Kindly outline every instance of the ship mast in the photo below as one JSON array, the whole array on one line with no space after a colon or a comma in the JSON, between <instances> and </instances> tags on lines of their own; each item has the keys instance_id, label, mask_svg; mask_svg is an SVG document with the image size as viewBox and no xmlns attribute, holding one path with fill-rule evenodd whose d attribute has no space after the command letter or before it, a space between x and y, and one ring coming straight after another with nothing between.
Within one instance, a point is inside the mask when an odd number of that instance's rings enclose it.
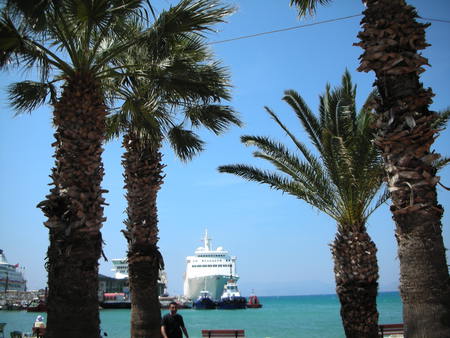
<instances>
[{"instance_id":1,"label":"ship mast","mask_svg":"<svg viewBox=\"0 0 450 338\"><path fill-rule=\"evenodd\" d=\"M205 250L210 251L211 251L211 245L210 247L211 242L211 238L208 238L208 232L206 228L205 230L205 234L203 239L201 240L204 242L204 246Z\"/></svg>"}]
</instances>

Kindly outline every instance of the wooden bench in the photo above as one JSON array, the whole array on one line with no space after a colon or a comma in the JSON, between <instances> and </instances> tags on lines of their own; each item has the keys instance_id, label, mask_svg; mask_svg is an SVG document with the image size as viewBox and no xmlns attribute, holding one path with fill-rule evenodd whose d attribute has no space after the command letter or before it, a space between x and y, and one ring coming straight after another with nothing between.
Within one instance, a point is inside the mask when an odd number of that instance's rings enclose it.
<instances>
[{"instance_id":1,"label":"wooden bench","mask_svg":"<svg viewBox=\"0 0 450 338\"><path fill-rule=\"evenodd\" d=\"M400 324L385 324L379 325L378 332L379 330L379 336L382 337L390 335L401 334L405 333L404 332L403 323L398 323Z\"/></svg>"},{"instance_id":2,"label":"wooden bench","mask_svg":"<svg viewBox=\"0 0 450 338\"><path fill-rule=\"evenodd\" d=\"M210 338L217 337L236 337L234 338L241 337L245 337L245 331L243 330L202 330L202 337L206 337Z\"/></svg>"}]
</instances>

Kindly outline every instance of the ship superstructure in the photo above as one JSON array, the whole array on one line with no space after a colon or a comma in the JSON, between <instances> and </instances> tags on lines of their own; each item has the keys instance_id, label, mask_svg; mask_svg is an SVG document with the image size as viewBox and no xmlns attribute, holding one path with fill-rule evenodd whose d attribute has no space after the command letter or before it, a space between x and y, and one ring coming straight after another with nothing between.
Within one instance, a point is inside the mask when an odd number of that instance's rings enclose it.
<instances>
[{"instance_id":1,"label":"ship superstructure","mask_svg":"<svg viewBox=\"0 0 450 338\"><path fill-rule=\"evenodd\" d=\"M118 259L112 259L113 267L112 271L116 272L115 273L115 278L118 279L128 279L128 262L126 258L122 258ZM162 295L167 287L167 276L165 271L160 269L159 274L158 283L159 295Z\"/></svg>"},{"instance_id":2,"label":"ship superstructure","mask_svg":"<svg viewBox=\"0 0 450 338\"><path fill-rule=\"evenodd\" d=\"M222 294L225 284L232 275L234 280L238 280L238 276L236 272L236 257L230 256L228 252L221 247L218 247L214 250L211 245L211 240L208 236L207 230L205 230L205 234L202 240L205 246L200 247L195 250L195 255L186 257L186 270L184 282L184 296L194 300L198 298L202 290L207 290L213 300L219 300Z\"/></svg>"},{"instance_id":3,"label":"ship superstructure","mask_svg":"<svg viewBox=\"0 0 450 338\"><path fill-rule=\"evenodd\" d=\"M18 263L15 265L9 264L2 250L0 248L0 292L9 291L26 291L26 281L23 275L23 272L20 271Z\"/></svg>"},{"instance_id":4,"label":"ship superstructure","mask_svg":"<svg viewBox=\"0 0 450 338\"><path fill-rule=\"evenodd\" d=\"M121 258L119 259L112 259L113 267L112 271L115 272L115 278L117 279L121 279L128 278L128 263L126 258Z\"/></svg>"}]
</instances>

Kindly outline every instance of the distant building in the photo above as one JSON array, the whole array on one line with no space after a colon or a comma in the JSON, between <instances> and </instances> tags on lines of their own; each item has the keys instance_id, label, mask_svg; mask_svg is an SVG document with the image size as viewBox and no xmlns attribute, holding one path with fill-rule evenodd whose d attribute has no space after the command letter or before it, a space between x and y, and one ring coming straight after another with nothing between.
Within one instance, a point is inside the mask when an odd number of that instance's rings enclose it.
<instances>
[{"instance_id":1,"label":"distant building","mask_svg":"<svg viewBox=\"0 0 450 338\"><path fill-rule=\"evenodd\" d=\"M101 297L105 293L129 293L129 282L128 278L115 278L99 274L99 293ZM159 280L158 283L158 295L163 295L166 285Z\"/></svg>"}]
</instances>

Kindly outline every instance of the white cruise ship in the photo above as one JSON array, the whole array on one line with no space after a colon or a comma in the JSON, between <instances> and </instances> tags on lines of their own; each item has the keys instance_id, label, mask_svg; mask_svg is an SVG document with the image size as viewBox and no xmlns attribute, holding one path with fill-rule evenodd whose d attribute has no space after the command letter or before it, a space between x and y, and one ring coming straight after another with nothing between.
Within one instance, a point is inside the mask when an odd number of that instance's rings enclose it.
<instances>
[{"instance_id":1,"label":"white cruise ship","mask_svg":"<svg viewBox=\"0 0 450 338\"><path fill-rule=\"evenodd\" d=\"M0 248L0 289L2 292L7 290L20 291L26 291L26 281L24 277L22 272L18 268L19 264L13 265L8 263L6 258L2 250Z\"/></svg>"},{"instance_id":2,"label":"white cruise ship","mask_svg":"<svg viewBox=\"0 0 450 338\"><path fill-rule=\"evenodd\" d=\"M236 273L236 257L231 257L228 252L221 247L217 247L214 251L211 246L211 242L206 229L203 241L205 246L196 248L195 255L186 257L186 263L187 263L184 281L184 296L193 299L198 299L201 290L207 290L210 294L212 299L219 300L222 294L224 287L231 275L235 281L239 278Z\"/></svg>"}]
</instances>

